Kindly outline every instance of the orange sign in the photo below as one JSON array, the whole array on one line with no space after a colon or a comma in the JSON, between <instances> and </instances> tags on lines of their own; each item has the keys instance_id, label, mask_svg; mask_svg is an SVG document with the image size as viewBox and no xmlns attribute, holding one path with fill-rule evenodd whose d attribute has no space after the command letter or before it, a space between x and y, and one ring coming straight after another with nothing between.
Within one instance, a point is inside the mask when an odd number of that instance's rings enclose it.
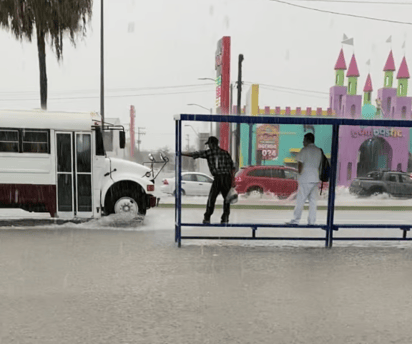
<instances>
[{"instance_id":1,"label":"orange sign","mask_svg":"<svg viewBox=\"0 0 412 344\"><path fill-rule=\"evenodd\" d=\"M257 127L256 136L256 144L257 150L262 150L262 160L274 160L278 157L279 137L279 125L268 124L264 124Z\"/></svg>"}]
</instances>

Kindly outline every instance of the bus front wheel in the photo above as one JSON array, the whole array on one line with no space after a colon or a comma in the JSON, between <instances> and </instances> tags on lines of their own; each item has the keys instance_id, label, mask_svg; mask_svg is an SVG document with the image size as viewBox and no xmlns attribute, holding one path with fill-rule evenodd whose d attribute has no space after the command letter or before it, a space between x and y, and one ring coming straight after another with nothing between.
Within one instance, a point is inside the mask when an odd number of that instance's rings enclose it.
<instances>
[{"instance_id":1,"label":"bus front wheel","mask_svg":"<svg viewBox=\"0 0 412 344\"><path fill-rule=\"evenodd\" d=\"M121 192L114 192L110 198L111 199L108 203L107 214L122 214L120 213L126 214L130 213L144 215L146 214L146 199L145 195L140 192L136 192L129 190L124 190Z\"/></svg>"}]
</instances>

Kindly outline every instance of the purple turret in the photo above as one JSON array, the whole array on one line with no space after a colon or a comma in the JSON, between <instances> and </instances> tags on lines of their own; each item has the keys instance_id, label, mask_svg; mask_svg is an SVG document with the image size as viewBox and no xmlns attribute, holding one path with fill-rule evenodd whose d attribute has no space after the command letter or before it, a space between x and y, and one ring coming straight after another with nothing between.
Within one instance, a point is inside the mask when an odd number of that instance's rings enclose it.
<instances>
[{"instance_id":1,"label":"purple turret","mask_svg":"<svg viewBox=\"0 0 412 344\"><path fill-rule=\"evenodd\" d=\"M348 80L348 89L347 94L343 96L342 103L342 109L341 116L347 118L361 118L362 95L357 95L357 80L359 76L359 73L356 60L355 55L353 54L349 67L347 74Z\"/></svg>"},{"instance_id":2,"label":"purple turret","mask_svg":"<svg viewBox=\"0 0 412 344\"><path fill-rule=\"evenodd\" d=\"M408 68L407 63L404 56L397 75L398 82L397 95L394 102L393 107L394 108L392 117L396 119L406 119L411 120L411 114L412 98L407 96L408 88L408 80L410 77Z\"/></svg>"},{"instance_id":3,"label":"purple turret","mask_svg":"<svg viewBox=\"0 0 412 344\"><path fill-rule=\"evenodd\" d=\"M384 87L378 90L378 100L381 104L381 110L383 118L395 118L395 107L396 95L397 91L396 88L393 88L393 73L395 70L395 66L392 51L390 51L389 55L385 64L384 69L385 76L384 81Z\"/></svg>"},{"instance_id":4,"label":"purple turret","mask_svg":"<svg viewBox=\"0 0 412 344\"><path fill-rule=\"evenodd\" d=\"M330 103L329 107L335 112L337 117L342 117L343 96L347 94L347 89L344 85L344 71L347 70L344 56L343 49L341 49L338 59L335 65L335 69L336 73L335 78L335 85L330 88Z\"/></svg>"},{"instance_id":5,"label":"purple turret","mask_svg":"<svg viewBox=\"0 0 412 344\"><path fill-rule=\"evenodd\" d=\"M373 89L372 82L370 74L368 74L365 84L364 89L364 105L369 104L371 104L371 96Z\"/></svg>"}]
</instances>

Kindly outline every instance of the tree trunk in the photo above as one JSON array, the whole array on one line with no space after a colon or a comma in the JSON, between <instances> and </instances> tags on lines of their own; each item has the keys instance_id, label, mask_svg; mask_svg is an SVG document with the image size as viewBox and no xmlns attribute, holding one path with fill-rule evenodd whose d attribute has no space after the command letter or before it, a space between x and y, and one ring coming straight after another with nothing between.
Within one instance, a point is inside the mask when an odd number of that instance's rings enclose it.
<instances>
[{"instance_id":1,"label":"tree trunk","mask_svg":"<svg viewBox=\"0 0 412 344\"><path fill-rule=\"evenodd\" d=\"M38 55L39 59L40 81L40 88L41 104L41 108L45 110L47 109L47 82L46 63L45 40L45 33L41 29L37 28L37 37Z\"/></svg>"}]
</instances>

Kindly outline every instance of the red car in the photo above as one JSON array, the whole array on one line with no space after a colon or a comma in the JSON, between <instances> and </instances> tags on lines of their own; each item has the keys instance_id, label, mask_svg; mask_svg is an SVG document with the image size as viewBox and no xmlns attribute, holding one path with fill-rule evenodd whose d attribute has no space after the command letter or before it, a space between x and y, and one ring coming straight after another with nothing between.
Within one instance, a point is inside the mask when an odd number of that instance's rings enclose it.
<instances>
[{"instance_id":1,"label":"red car","mask_svg":"<svg viewBox=\"0 0 412 344\"><path fill-rule=\"evenodd\" d=\"M275 194L280 198L287 198L298 189L298 171L294 168L282 166L249 166L244 168L243 168L237 173L235 178L236 184L236 190L239 194L246 193L246 194L257 193L262 194L268 192Z\"/></svg>"},{"instance_id":2,"label":"red car","mask_svg":"<svg viewBox=\"0 0 412 344\"><path fill-rule=\"evenodd\" d=\"M292 167L278 166L249 166L241 169L235 176L236 186L236 191L240 194L261 194L269 192L274 194L281 198L287 198L298 189L298 170ZM322 190L325 195L329 187L329 182L324 182ZM321 188L322 183L319 183L319 191Z\"/></svg>"}]
</instances>

